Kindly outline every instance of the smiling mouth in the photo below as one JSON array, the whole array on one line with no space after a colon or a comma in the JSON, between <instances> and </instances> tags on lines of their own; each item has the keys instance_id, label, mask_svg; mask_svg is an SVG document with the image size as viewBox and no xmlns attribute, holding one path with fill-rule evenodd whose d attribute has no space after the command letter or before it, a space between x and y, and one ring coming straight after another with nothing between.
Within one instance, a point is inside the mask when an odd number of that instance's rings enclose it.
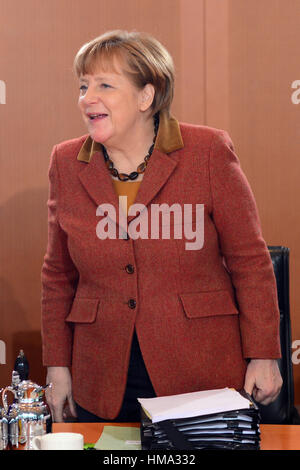
<instances>
[{"instance_id":1,"label":"smiling mouth","mask_svg":"<svg viewBox=\"0 0 300 470\"><path fill-rule=\"evenodd\" d=\"M108 116L106 115L108 114L99 114L93 113L95 114L88 114L89 119L92 120L97 120L102 119Z\"/></svg>"}]
</instances>

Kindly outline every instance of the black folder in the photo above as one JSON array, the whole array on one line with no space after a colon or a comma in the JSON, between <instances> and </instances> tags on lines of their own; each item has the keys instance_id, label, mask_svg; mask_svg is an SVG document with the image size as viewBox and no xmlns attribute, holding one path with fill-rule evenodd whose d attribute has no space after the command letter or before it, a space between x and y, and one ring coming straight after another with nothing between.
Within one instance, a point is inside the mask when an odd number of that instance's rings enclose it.
<instances>
[{"instance_id":1,"label":"black folder","mask_svg":"<svg viewBox=\"0 0 300 470\"><path fill-rule=\"evenodd\" d=\"M197 449L218 450L218 449L229 450L260 450L260 416L258 408L252 399L250 408L203 415L197 417L174 419L170 419L153 423L141 407L141 444L143 450L193 450Z\"/></svg>"}]
</instances>

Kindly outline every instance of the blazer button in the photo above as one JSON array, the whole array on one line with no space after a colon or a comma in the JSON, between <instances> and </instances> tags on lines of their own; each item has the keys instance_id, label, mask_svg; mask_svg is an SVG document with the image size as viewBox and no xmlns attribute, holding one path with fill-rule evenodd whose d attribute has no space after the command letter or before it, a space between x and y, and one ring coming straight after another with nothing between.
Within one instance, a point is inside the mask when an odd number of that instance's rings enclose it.
<instances>
[{"instance_id":1,"label":"blazer button","mask_svg":"<svg viewBox=\"0 0 300 470\"><path fill-rule=\"evenodd\" d=\"M129 308L134 309L136 307L136 303L135 299L129 299L128 304Z\"/></svg>"},{"instance_id":2,"label":"blazer button","mask_svg":"<svg viewBox=\"0 0 300 470\"><path fill-rule=\"evenodd\" d=\"M130 264L128 264L125 268L125 269L128 274L132 274L134 271L134 266Z\"/></svg>"}]
</instances>

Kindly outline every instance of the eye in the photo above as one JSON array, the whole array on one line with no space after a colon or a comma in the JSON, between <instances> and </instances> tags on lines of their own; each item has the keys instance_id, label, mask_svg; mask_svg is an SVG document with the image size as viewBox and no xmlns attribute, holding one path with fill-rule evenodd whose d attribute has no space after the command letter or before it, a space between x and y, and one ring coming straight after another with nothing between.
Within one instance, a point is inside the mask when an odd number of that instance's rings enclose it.
<instances>
[{"instance_id":1,"label":"eye","mask_svg":"<svg viewBox=\"0 0 300 470\"><path fill-rule=\"evenodd\" d=\"M85 85L81 85L79 89L82 94L84 94L87 90L88 87Z\"/></svg>"},{"instance_id":2,"label":"eye","mask_svg":"<svg viewBox=\"0 0 300 470\"><path fill-rule=\"evenodd\" d=\"M103 88L111 88L111 86L110 85L106 83L102 83L100 86Z\"/></svg>"}]
</instances>

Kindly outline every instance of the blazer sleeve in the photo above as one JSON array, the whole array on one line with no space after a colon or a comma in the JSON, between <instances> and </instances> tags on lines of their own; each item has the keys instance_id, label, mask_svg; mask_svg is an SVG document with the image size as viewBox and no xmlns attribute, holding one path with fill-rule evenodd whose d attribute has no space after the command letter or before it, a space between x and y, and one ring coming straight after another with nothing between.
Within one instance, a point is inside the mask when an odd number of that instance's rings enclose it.
<instances>
[{"instance_id":1,"label":"blazer sleeve","mask_svg":"<svg viewBox=\"0 0 300 470\"><path fill-rule=\"evenodd\" d=\"M212 216L218 232L220 246L226 266L231 276L239 309L240 327L244 358L260 358L271 359L280 357L279 314L276 284L272 263L267 246L262 235L261 226L254 196L234 151L233 144L227 132L221 130L216 132L211 143L210 156L210 178L212 205Z\"/></svg>"},{"instance_id":2,"label":"blazer sleeve","mask_svg":"<svg viewBox=\"0 0 300 470\"><path fill-rule=\"evenodd\" d=\"M78 282L78 272L70 257L67 244L67 236L60 226L59 217L59 188L60 184L57 163L56 147L54 147L51 156L49 171L48 227L48 242L43 264L41 277L42 283L42 297L41 301L42 313L42 328L43 362L44 366L71 366L72 358L72 327L64 321L70 311Z\"/></svg>"}]
</instances>

